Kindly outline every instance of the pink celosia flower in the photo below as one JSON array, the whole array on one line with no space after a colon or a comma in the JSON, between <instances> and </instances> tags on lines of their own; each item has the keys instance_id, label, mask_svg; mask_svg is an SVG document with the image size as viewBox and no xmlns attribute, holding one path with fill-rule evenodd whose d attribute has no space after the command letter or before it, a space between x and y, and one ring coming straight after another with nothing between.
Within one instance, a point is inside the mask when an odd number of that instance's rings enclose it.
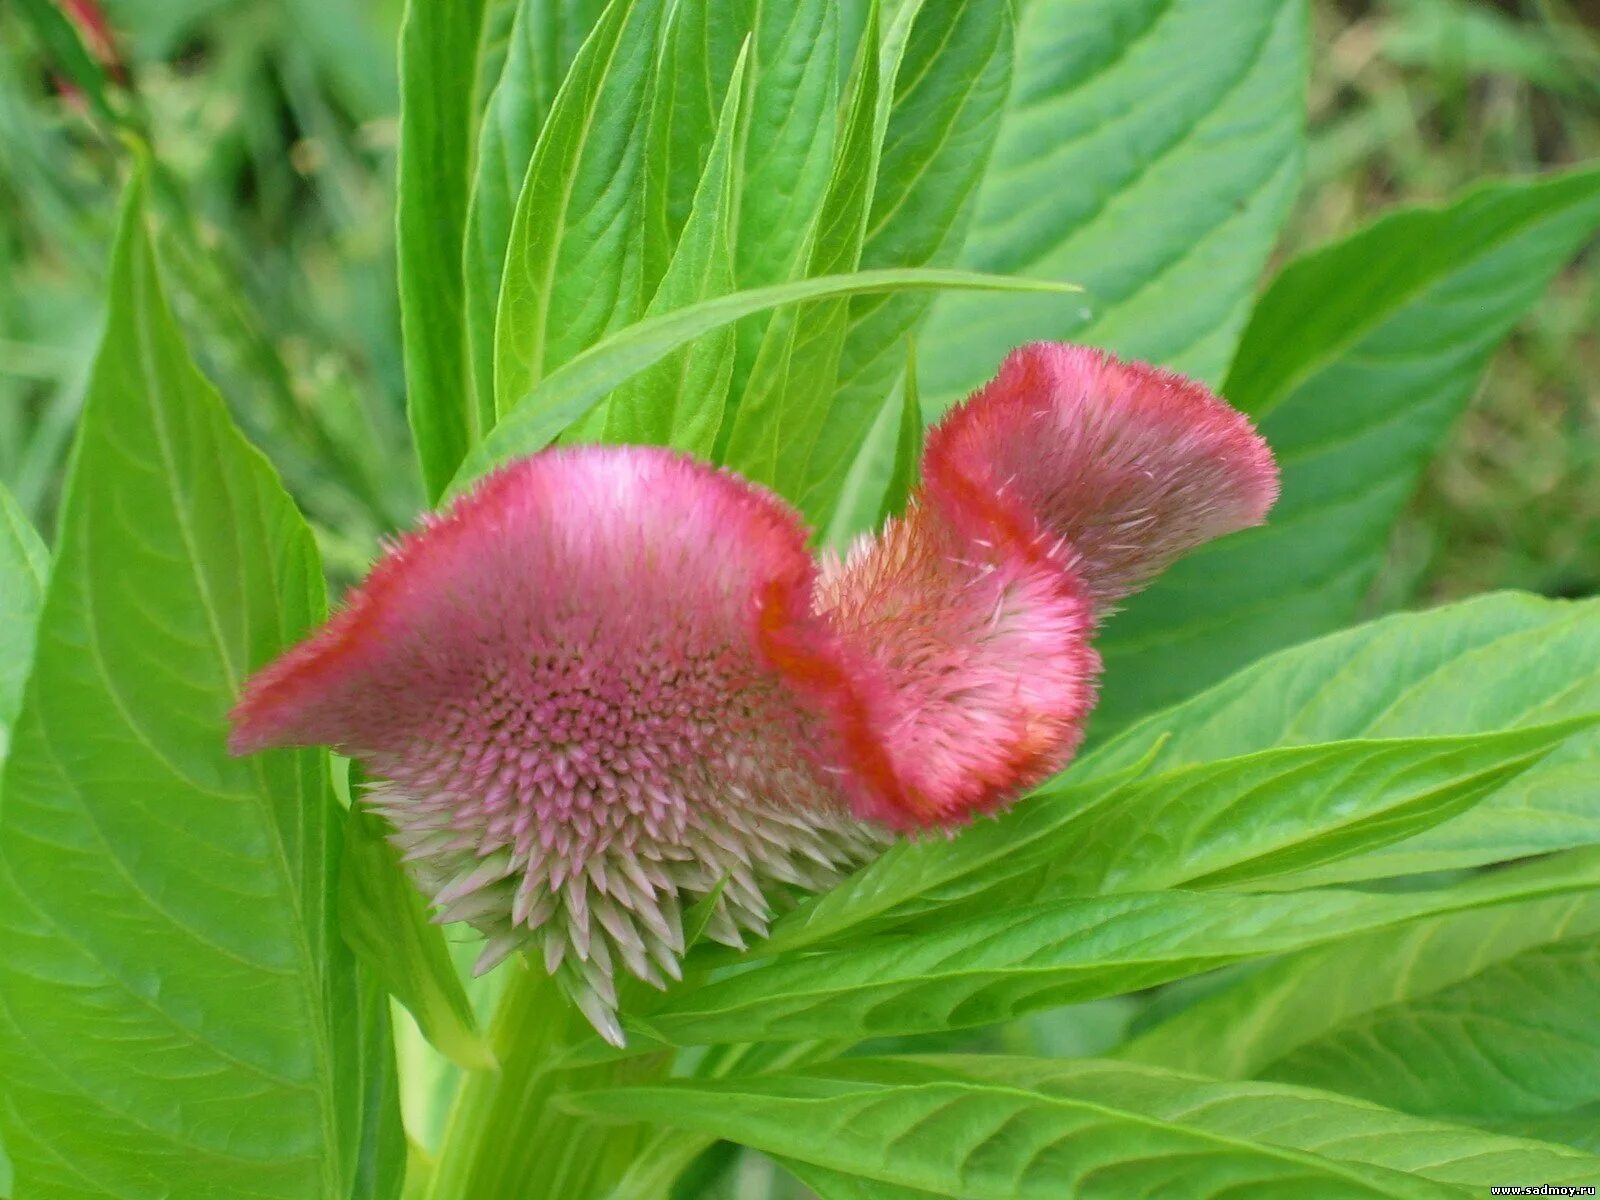
<instances>
[{"instance_id":1,"label":"pink celosia flower","mask_svg":"<svg viewBox=\"0 0 1600 1200\"><path fill-rule=\"evenodd\" d=\"M1040 343L1023 347L1008 357L996 378L945 417L929 434L924 461L925 488L955 519L976 530L1004 528L1020 541L1058 540L1100 606L1135 592L1180 555L1222 534L1260 523L1278 496L1277 470L1270 452L1246 419L1192 380L1142 364L1126 363L1088 347Z\"/></svg>"},{"instance_id":2,"label":"pink celosia flower","mask_svg":"<svg viewBox=\"0 0 1600 1200\"><path fill-rule=\"evenodd\" d=\"M1000 807L1065 764L1080 741L1100 663L1088 642L1102 609L1199 541L1260 520L1276 491L1271 457L1244 419L1196 384L1076 347L1032 346L1013 354L998 377L931 432L923 486L902 518L817 571L797 515L773 495L733 476L661 449L592 447L546 452L510 465L392 549L324 629L252 679L234 715L233 750L326 743L361 759L379 782L366 799L393 823L396 843L444 921L467 920L487 935L482 968L519 948L535 949L604 1035L617 1042L615 964L654 984L679 973L684 902L717 894L707 934L731 945L765 929L770 894L785 887L819 889L877 851L890 830L953 825Z\"/></svg>"}]
</instances>

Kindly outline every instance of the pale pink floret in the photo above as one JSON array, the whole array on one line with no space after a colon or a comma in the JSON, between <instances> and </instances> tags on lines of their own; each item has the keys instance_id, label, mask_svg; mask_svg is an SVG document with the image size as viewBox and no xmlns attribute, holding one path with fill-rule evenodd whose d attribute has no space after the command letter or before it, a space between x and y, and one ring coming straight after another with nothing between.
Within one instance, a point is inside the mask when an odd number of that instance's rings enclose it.
<instances>
[{"instance_id":1,"label":"pale pink floret","mask_svg":"<svg viewBox=\"0 0 1600 1200\"><path fill-rule=\"evenodd\" d=\"M1261 522L1277 497L1278 475L1272 455L1247 418L1192 380L1141 363L1127 363L1088 347L1037 342L1010 354L996 378L947 415L928 436L924 465L925 486L931 498L956 520L976 520L978 528L1008 527L1020 541L1036 536L1068 545L1088 591L1102 608L1137 590L1178 557L1211 539Z\"/></svg>"}]
</instances>

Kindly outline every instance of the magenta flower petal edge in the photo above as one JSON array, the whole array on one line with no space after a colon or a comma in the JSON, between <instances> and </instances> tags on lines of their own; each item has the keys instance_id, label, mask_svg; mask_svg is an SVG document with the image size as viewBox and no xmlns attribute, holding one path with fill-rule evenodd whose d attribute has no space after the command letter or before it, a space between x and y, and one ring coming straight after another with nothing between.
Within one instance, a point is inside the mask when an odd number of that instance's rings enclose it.
<instances>
[{"instance_id":1,"label":"magenta flower petal edge","mask_svg":"<svg viewBox=\"0 0 1600 1200\"><path fill-rule=\"evenodd\" d=\"M776 496L735 476L656 447L591 447L546 451L508 466L394 546L324 628L251 679L234 713L234 752L323 743L359 759L377 782L363 800L388 818L409 871L444 921L468 921L487 937L479 969L526 950L557 978L603 1036L620 1044L616 986L619 969L660 987L681 973L684 907L715 893L707 936L735 947L765 931L773 902L793 890L820 890L880 851L894 831L950 828L1003 806L1068 762L1081 739L1100 666L1090 641L1104 609L1198 542L1261 520L1276 491L1273 460L1246 420L1195 383L1076 347L1027 346L929 435L922 487L901 518L818 570L798 516Z\"/></svg>"}]
</instances>

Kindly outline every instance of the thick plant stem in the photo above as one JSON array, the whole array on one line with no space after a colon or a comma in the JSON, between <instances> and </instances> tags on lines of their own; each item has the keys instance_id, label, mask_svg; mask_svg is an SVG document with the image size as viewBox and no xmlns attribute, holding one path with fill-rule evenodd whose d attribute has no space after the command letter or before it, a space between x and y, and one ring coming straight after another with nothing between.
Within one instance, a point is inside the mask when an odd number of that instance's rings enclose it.
<instances>
[{"instance_id":1,"label":"thick plant stem","mask_svg":"<svg viewBox=\"0 0 1600 1200\"><path fill-rule=\"evenodd\" d=\"M499 1070L470 1073L457 1094L427 1194L428 1200L583 1200L606 1195L627 1170L650 1131L642 1126L604 1125L560 1111L553 1101L560 1093L655 1078L667 1071L668 1057L659 1054L578 1067L559 1067L565 1050L596 1035L582 1016L542 971L519 962L505 968L516 972L497 1006L491 1036Z\"/></svg>"}]
</instances>

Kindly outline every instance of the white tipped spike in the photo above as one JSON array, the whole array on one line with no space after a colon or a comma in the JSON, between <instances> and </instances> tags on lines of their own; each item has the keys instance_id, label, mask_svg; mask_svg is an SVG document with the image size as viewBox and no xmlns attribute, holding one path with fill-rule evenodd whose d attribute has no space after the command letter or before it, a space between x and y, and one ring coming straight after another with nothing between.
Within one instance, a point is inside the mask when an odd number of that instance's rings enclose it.
<instances>
[{"instance_id":1,"label":"white tipped spike","mask_svg":"<svg viewBox=\"0 0 1600 1200\"><path fill-rule=\"evenodd\" d=\"M433 897L435 906L445 907L471 892L505 877L512 869L509 855L500 854L489 856L455 877Z\"/></svg>"},{"instance_id":2,"label":"white tipped spike","mask_svg":"<svg viewBox=\"0 0 1600 1200\"><path fill-rule=\"evenodd\" d=\"M475 962L472 971L474 977L480 976L497 966L526 942L526 935L520 932L497 935L489 939Z\"/></svg>"},{"instance_id":3,"label":"white tipped spike","mask_svg":"<svg viewBox=\"0 0 1600 1200\"><path fill-rule=\"evenodd\" d=\"M583 988L573 990L572 997L591 1024L605 1041L618 1048L626 1047L626 1039L614 1010L606 1005L596 994Z\"/></svg>"}]
</instances>

